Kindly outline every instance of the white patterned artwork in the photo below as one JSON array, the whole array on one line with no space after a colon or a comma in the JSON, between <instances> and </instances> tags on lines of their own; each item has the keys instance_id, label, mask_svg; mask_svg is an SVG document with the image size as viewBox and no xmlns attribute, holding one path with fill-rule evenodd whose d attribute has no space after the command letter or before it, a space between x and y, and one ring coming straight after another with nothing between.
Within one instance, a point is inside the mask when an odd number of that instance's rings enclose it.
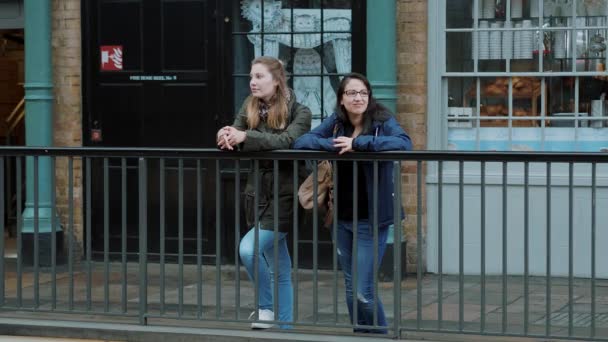
<instances>
[{"instance_id":1,"label":"white patterned artwork","mask_svg":"<svg viewBox=\"0 0 608 342\"><path fill-rule=\"evenodd\" d=\"M328 72L322 64L322 58L315 48L327 44L332 44L323 57L333 59L323 64L335 65L336 73L347 73L352 70L351 45L351 32L352 13L349 9L323 9L323 16L320 9L292 9L283 9L281 0L242 0L241 5L241 15L253 25L247 39L253 44L255 57L265 55L279 58L280 45L296 48L293 63L293 72L297 75L294 79L294 88L298 101L308 106L314 115L320 115L322 107L326 116L331 114L335 105L335 92L328 77L324 77L322 87L320 77L303 77L299 75L317 75ZM264 12L263 19L264 31L263 39L259 34L262 30L262 6ZM333 52L333 56L326 53ZM284 34L292 32L296 34Z\"/></svg>"},{"instance_id":2,"label":"white patterned artwork","mask_svg":"<svg viewBox=\"0 0 608 342\"><path fill-rule=\"evenodd\" d=\"M315 114L321 113L322 108L326 117L332 114L336 101L335 92L328 77L323 77L323 85L319 77L303 77L301 76L294 79L294 91L299 102L307 106ZM319 68L321 64L321 58L317 51L313 49L300 49L295 53L294 62L294 74L303 75L309 74L314 75L319 75ZM323 67L323 73L326 73L325 67ZM323 98L320 96L323 92Z\"/></svg>"}]
</instances>

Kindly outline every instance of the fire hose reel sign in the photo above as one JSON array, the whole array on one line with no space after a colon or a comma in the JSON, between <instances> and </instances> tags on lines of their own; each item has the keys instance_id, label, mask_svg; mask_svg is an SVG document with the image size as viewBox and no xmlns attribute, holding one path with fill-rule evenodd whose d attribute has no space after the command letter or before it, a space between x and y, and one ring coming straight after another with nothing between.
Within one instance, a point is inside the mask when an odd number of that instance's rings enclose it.
<instances>
[{"instance_id":1,"label":"fire hose reel sign","mask_svg":"<svg viewBox=\"0 0 608 342\"><path fill-rule=\"evenodd\" d=\"M100 50L101 52L101 71L118 71L123 70L123 47L120 45L108 45L104 46L101 46Z\"/></svg>"}]
</instances>

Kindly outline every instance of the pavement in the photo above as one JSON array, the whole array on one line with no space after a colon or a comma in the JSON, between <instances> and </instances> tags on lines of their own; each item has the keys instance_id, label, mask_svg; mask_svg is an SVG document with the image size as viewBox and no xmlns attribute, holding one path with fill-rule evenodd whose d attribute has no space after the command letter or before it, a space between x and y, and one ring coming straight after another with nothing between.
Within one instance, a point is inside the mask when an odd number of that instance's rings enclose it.
<instances>
[{"instance_id":1,"label":"pavement","mask_svg":"<svg viewBox=\"0 0 608 342\"><path fill-rule=\"evenodd\" d=\"M528 336L544 336L549 328L550 338L588 338L592 335L608 339L608 280L596 280L593 294L590 279L575 279L571 285L567 278L550 278L551 296L547 297L547 279L543 277L529 277L526 286L524 277L507 277L505 288L502 276L487 276L484 280L477 276L466 276L462 279L452 275L437 276L429 274L422 276L420 289L414 274L399 282L401 302L396 308L394 282L378 282L378 290L391 327L394 321L395 314L399 314L403 337L455 341L472 341L474 335L449 334L445 332L461 332L494 335L522 335L527 331ZM94 262L89 270L84 263L76 266L72 277L67 271L67 265L58 266L55 278L48 267L39 269L37 287L33 268L24 267L21 276L21 299L17 290L18 275L14 266L7 262L5 269L5 306L0 314L0 324L3 319L40 320L58 319L67 321L114 324L115 330L121 330L122 324L138 326L140 307L139 264L112 262L106 270L102 262ZM220 272L216 272L215 265L204 265L200 273L195 265L166 264L163 270L158 263L150 263L148 267L147 296L147 327L160 327L210 329L222 329L250 334L248 317L254 306L255 298L253 288L243 269L236 273L233 265L223 265ZM345 302L342 272L319 271L316 277L311 270L299 270L294 276L294 287L298 288L294 299L297 309L295 332L325 336L356 336L348 326L349 319ZM39 341L35 339L25 340L14 337L0 337L0 341ZM595 302L595 315L591 315L591 302ZM52 290L53 277L56 284L55 297ZM17 335L29 335L33 331L26 329L26 333ZM427 334L440 329L440 334ZM117 341L125 339L107 336ZM86 337L106 338L102 335ZM528 296L523 293L528 286ZM486 336L481 341L492 340ZM80 341L60 339L57 341ZM547 311L548 298L551 303Z\"/></svg>"},{"instance_id":2,"label":"pavement","mask_svg":"<svg viewBox=\"0 0 608 342\"><path fill-rule=\"evenodd\" d=\"M59 338L37 337L15 336L0 336L0 342L114 342L107 340L95 340L73 339Z\"/></svg>"}]
</instances>

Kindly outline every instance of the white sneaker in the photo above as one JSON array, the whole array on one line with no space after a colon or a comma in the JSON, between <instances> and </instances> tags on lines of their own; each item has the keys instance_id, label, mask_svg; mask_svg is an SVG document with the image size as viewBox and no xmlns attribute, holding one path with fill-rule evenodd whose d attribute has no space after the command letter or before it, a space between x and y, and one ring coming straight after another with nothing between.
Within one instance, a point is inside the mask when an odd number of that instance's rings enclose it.
<instances>
[{"instance_id":1,"label":"white sneaker","mask_svg":"<svg viewBox=\"0 0 608 342\"><path fill-rule=\"evenodd\" d=\"M258 321L273 321L274 319L274 312L270 310L266 309L259 309L258 312ZM264 323L255 322L251 324L251 328L254 329L266 329L274 327L274 324ZM249 319L254 319L255 314L254 310L249 317Z\"/></svg>"}]
</instances>

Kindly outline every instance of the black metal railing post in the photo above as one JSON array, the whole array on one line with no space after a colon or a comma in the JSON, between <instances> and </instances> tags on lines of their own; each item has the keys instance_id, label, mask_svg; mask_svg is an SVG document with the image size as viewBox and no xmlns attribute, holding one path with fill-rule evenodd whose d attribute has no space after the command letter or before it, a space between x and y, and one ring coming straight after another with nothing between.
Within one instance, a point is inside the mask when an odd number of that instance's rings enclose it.
<instances>
[{"instance_id":1,"label":"black metal railing post","mask_svg":"<svg viewBox=\"0 0 608 342\"><path fill-rule=\"evenodd\" d=\"M142 325L147 325L147 240L147 228L148 230L147 216L147 158L140 157L138 163L138 197L139 239L139 312L139 323Z\"/></svg>"}]
</instances>

